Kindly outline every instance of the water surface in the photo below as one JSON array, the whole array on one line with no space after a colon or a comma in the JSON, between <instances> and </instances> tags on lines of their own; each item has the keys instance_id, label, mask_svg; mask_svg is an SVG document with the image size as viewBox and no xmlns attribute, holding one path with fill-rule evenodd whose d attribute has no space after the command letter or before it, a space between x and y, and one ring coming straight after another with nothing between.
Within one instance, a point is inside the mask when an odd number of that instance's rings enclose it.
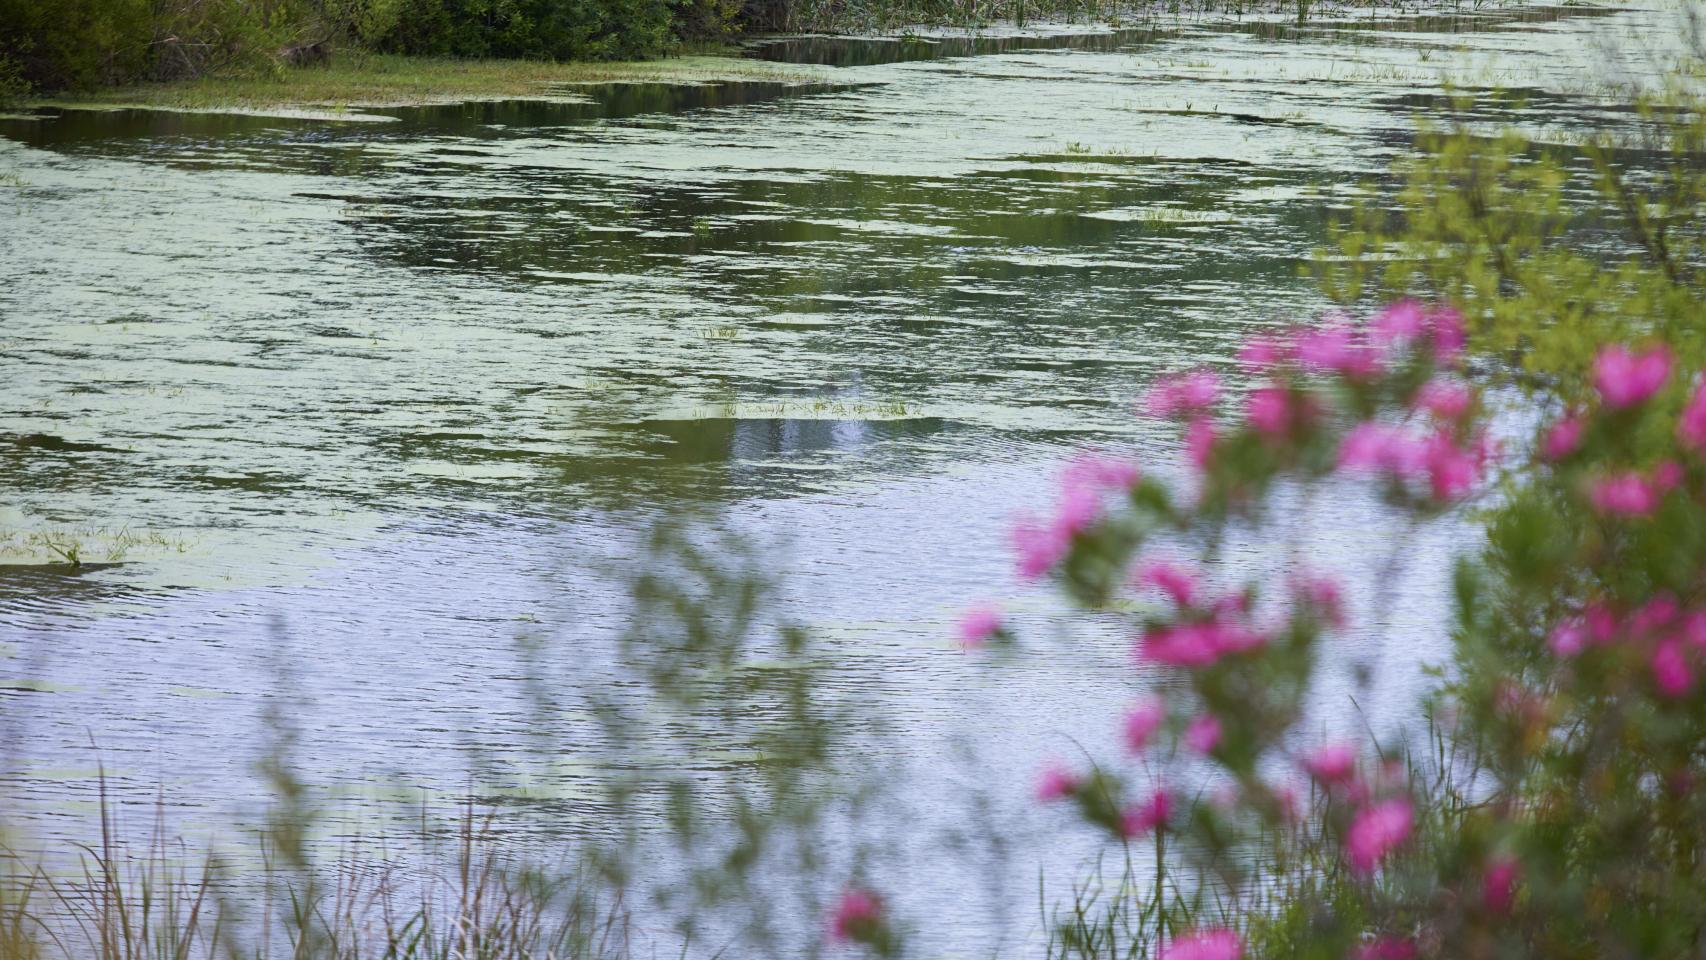
<instances>
[{"instance_id":1,"label":"water surface","mask_svg":"<svg viewBox=\"0 0 1706 960\"><path fill-rule=\"evenodd\" d=\"M1474 17L1378 18L1323 25L1169 23L1138 29L900 42L807 38L757 46L754 54L826 66L823 84L589 87L585 102L515 102L384 110L385 124L146 112L53 112L0 124L0 382L0 522L11 567L0 567L0 687L12 752L11 807L41 836L84 834L98 755L123 798L164 796L184 831L213 830L256 809L260 716L288 674L303 701L305 773L353 813L408 789L478 794L550 814L528 828L568 836L590 832L603 765L541 754L527 683L598 684L591 654L624 624L620 589L602 572L634 554L636 524L661 505L697 503L774 546L786 580L783 613L817 627L837 660L827 696L871 705L891 721L887 752L918 772L921 814L894 832L888 867L949 918L936 933L968 950L989 930L979 911L1028 912L1039 857L1063 877L1093 846L1055 841L1060 824L1022 801L1039 757L1111 744L1114 711L1142 685L1120 636L1087 624L1077 644L1042 643L1022 664L986 670L951 650L947 625L968 599L999 596L1045 637L1052 604L1012 583L1003 540L1013 510L1046 502L1057 463L1081 444L1132 448L1163 471L1177 456L1163 432L1133 417L1130 399L1163 371L1225 362L1239 337L1322 306L1300 269L1323 239L1324 218L1409 144L1416 116L1447 110L1444 84L1515 91L1478 106L1474 119L1568 136L1624 115L1602 82L1652 72L1640 42L1664 36L1666 11L1626 6L1510 9ZM1406 715L1424 661L1442 658L1440 582L1420 578L1333 648L1321 722L1349 723L1353 667L1375 669L1362 707L1378 720ZM1001 796L1023 853L981 872L1011 881L1013 898L970 909L941 858L941 828L964 816L948 745L966 740L984 760L976 786ZM1373 500L1350 488L1326 500L1306 534L1321 565L1369 580L1392 548ZM1403 542L1418 567L1465 542L1448 527ZM690 763L727 771L738 732L689 748ZM564 714L544 731L572 743L585 718ZM73 546L88 563L77 571L38 565ZM1260 562L1276 545L1250 541L1233 562ZM542 640L545 662L520 656L523 639Z\"/></svg>"}]
</instances>

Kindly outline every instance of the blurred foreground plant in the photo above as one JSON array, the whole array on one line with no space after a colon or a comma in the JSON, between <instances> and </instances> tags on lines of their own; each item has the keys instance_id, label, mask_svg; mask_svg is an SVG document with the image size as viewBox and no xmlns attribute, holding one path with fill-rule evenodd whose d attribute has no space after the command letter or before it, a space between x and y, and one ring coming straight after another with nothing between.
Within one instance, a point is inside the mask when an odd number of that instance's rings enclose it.
<instances>
[{"instance_id":1,"label":"blurred foreground plant","mask_svg":"<svg viewBox=\"0 0 1706 960\"><path fill-rule=\"evenodd\" d=\"M1148 398L1148 412L1178 421L1194 471L1186 484L1167 483L1118 458L1084 455L1065 471L1054 516L1021 523L1014 532L1021 575L1049 578L1077 601L1115 614L1150 596L1160 605L1128 614L1135 661L1158 676L1160 691L1117 721L1131 757L1044 769L1037 791L1128 850L1141 837L1155 840L1156 877L1123 893L1147 905L1140 950L1109 942L1085 946L1082 923L1056 932L1060 955L1231 959L1242 955L1379 960L1419 957L1685 957L1706 951L1705 792L1706 701L1698 676L1706 661L1706 387L1678 370L1665 344L1601 349L1590 368L1591 398L1555 414L1529 448L1502 457L1489 439L1488 405L1460 373L1465 323L1457 309L1399 301L1363 324L1344 318L1247 343L1241 360L1259 383L1232 417L1223 416L1218 378L1202 371L1166 380ZM1215 569L1216 548L1234 526L1247 538L1278 537L1301 487L1366 480L1397 515L1421 523L1490 492L1493 467L1507 467L1489 510L1485 549L1455 570L1455 671L1426 706L1431 737L1378 744L1347 737L1312 743L1298 731L1324 639L1347 626L1344 589L1293 559L1280 573L1227 584ZM961 637L973 645L1014 638L988 608L968 614ZM1181 561L1178 544L1194 545L1199 557Z\"/></svg>"}]
</instances>

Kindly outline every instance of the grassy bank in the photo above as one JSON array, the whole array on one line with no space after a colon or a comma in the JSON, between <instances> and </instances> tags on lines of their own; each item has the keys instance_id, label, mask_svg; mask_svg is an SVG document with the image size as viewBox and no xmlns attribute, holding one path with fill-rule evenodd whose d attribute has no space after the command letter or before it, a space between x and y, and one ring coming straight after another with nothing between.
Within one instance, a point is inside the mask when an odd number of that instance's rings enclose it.
<instances>
[{"instance_id":1,"label":"grassy bank","mask_svg":"<svg viewBox=\"0 0 1706 960\"><path fill-rule=\"evenodd\" d=\"M745 81L807 83L822 80L821 70L705 52L650 61L561 63L521 60L467 60L342 51L329 66L205 76L187 80L130 84L35 99L32 106L300 112L389 107L484 100L575 97L575 85L632 82L703 83Z\"/></svg>"}]
</instances>

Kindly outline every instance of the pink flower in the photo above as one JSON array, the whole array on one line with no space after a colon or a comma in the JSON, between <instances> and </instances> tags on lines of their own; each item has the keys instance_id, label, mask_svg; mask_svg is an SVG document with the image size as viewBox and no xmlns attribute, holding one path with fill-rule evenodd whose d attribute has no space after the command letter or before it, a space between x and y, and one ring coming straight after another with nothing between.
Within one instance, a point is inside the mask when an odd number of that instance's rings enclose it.
<instances>
[{"instance_id":1,"label":"pink flower","mask_svg":"<svg viewBox=\"0 0 1706 960\"><path fill-rule=\"evenodd\" d=\"M1081 785L1077 777L1063 766L1057 763L1052 763L1045 767L1038 780L1035 791L1036 799L1042 802L1050 802L1068 797L1077 792Z\"/></svg>"},{"instance_id":2,"label":"pink flower","mask_svg":"<svg viewBox=\"0 0 1706 960\"><path fill-rule=\"evenodd\" d=\"M1661 345L1641 354L1633 354L1624 347L1615 345L1603 348L1595 360L1593 374L1595 385L1607 407L1614 409L1626 408L1645 401L1662 387L1670 371L1671 358L1668 350Z\"/></svg>"},{"instance_id":3,"label":"pink flower","mask_svg":"<svg viewBox=\"0 0 1706 960\"><path fill-rule=\"evenodd\" d=\"M1212 929L1178 935L1172 943L1162 947L1156 954L1156 960L1240 960L1243 953L1243 942L1235 932L1227 929Z\"/></svg>"},{"instance_id":4,"label":"pink flower","mask_svg":"<svg viewBox=\"0 0 1706 960\"><path fill-rule=\"evenodd\" d=\"M1438 500L1450 500L1460 498L1471 491L1480 474L1481 458L1475 453L1459 449L1443 431L1425 442L1424 462L1427 470L1432 494Z\"/></svg>"},{"instance_id":5,"label":"pink flower","mask_svg":"<svg viewBox=\"0 0 1706 960\"><path fill-rule=\"evenodd\" d=\"M1374 350L1347 323L1334 323L1327 326L1303 331L1297 338L1297 351L1300 362L1306 367L1326 372L1338 373L1351 379L1366 379L1380 372L1380 360Z\"/></svg>"},{"instance_id":6,"label":"pink flower","mask_svg":"<svg viewBox=\"0 0 1706 960\"><path fill-rule=\"evenodd\" d=\"M1406 344L1420 337L1427 329L1427 319L1423 305L1414 299L1404 299L1388 305L1371 321L1370 330L1376 342L1386 345Z\"/></svg>"},{"instance_id":7,"label":"pink flower","mask_svg":"<svg viewBox=\"0 0 1706 960\"><path fill-rule=\"evenodd\" d=\"M1542 441L1542 453L1548 461L1557 462L1573 454L1580 446L1585 428L1585 422L1580 416L1569 416L1552 425L1546 432Z\"/></svg>"},{"instance_id":8,"label":"pink flower","mask_svg":"<svg viewBox=\"0 0 1706 960\"><path fill-rule=\"evenodd\" d=\"M1061 484L1064 491L1082 490L1098 495L1107 491L1125 492L1136 486L1141 476L1138 467L1129 460L1093 453L1085 452L1075 456L1062 473Z\"/></svg>"},{"instance_id":9,"label":"pink flower","mask_svg":"<svg viewBox=\"0 0 1706 960\"><path fill-rule=\"evenodd\" d=\"M1577 655L1586 647L1588 639L1587 629L1580 618L1572 618L1556 625L1549 635L1548 642L1549 649L1557 656L1567 658Z\"/></svg>"},{"instance_id":10,"label":"pink flower","mask_svg":"<svg viewBox=\"0 0 1706 960\"><path fill-rule=\"evenodd\" d=\"M1660 642L1654 649L1649 664L1655 686L1663 696L1674 699L1687 695L1692 686L1694 677L1681 642L1674 637Z\"/></svg>"},{"instance_id":11,"label":"pink flower","mask_svg":"<svg viewBox=\"0 0 1706 960\"><path fill-rule=\"evenodd\" d=\"M1698 652L1706 653L1706 612L1694 611L1684 616L1680 634L1686 642Z\"/></svg>"},{"instance_id":12,"label":"pink flower","mask_svg":"<svg viewBox=\"0 0 1706 960\"><path fill-rule=\"evenodd\" d=\"M1157 790L1143 803L1129 808L1120 815L1119 830L1121 836L1128 839L1142 835L1165 824L1170 814L1172 801L1170 795L1164 790Z\"/></svg>"},{"instance_id":13,"label":"pink flower","mask_svg":"<svg viewBox=\"0 0 1706 960\"><path fill-rule=\"evenodd\" d=\"M1417 949L1413 942L1407 939L1386 934L1360 946L1352 953L1352 960L1413 960L1417 955Z\"/></svg>"},{"instance_id":14,"label":"pink flower","mask_svg":"<svg viewBox=\"0 0 1706 960\"><path fill-rule=\"evenodd\" d=\"M1053 519L1045 524L1032 517L1021 517L1013 528L1012 539L1018 558L1018 572L1024 579L1037 579L1057 565L1068 553L1074 536L1087 530L1097 522L1102 513L1102 498L1106 493L1129 491L1139 481L1139 471L1135 465L1121 459L1085 453L1075 458L1062 472L1060 480L1061 496Z\"/></svg>"},{"instance_id":15,"label":"pink flower","mask_svg":"<svg viewBox=\"0 0 1706 960\"><path fill-rule=\"evenodd\" d=\"M1042 525L1031 519L1021 519L1012 529L1012 540L1018 556L1018 572L1023 578L1034 580L1046 573L1062 560L1070 547L1070 532L1055 527Z\"/></svg>"},{"instance_id":16,"label":"pink flower","mask_svg":"<svg viewBox=\"0 0 1706 960\"><path fill-rule=\"evenodd\" d=\"M1199 577L1195 571L1180 565L1161 560L1151 560L1141 566L1133 580L1139 585L1155 587L1170 597L1174 603L1180 606L1190 606L1197 592Z\"/></svg>"},{"instance_id":17,"label":"pink flower","mask_svg":"<svg viewBox=\"0 0 1706 960\"><path fill-rule=\"evenodd\" d=\"M1275 386L1264 386L1255 390L1249 395L1246 405L1246 419L1258 432L1271 437L1284 436L1292 426L1291 403L1288 392L1283 388Z\"/></svg>"},{"instance_id":18,"label":"pink flower","mask_svg":"<svg viewBox=\"0 0 1706 960\"><path fill-rule=\"evenodd\" d=\"M1371 873L1392 850L1407 839L1413 827L1414 815L1410 800L1403 798L1394 798L1363 809L1354 818L1347 832L1345 841L1348 860L1354 871L1365 875Z\"/></svg>"},{"instance_id":19,"label":"pink flower","mask_svg":"<svg viewBox=\"0 0 1706 960\"><path fill-rule=\"evenodd\" d=\"M960 642L963 647L970 649L982 647L1003 628L1001 613L996 607L986 605L971 609L964 614L958 624L958 633Z\"/></svg>"},{"instance_id":20,"label":"pink flower","mask_svg":"<svg viewBox=\"0 0 1706 960\"><path fill-rule=\"evenodd\" d=\"M1187 727L1182 736L1183 741L1187 747L1198 753L1209 754L1220 744L1223 732L1219 719L1212 714L1204 713L1193 719Z\"/></svg>"},{"instance_id":21,"label":"pink flower","mask_svg":"<svg viewBox=\"0 0 1706 960\"><path fill-rule=\"evenodd\" d=\"M1427 445L1394 428L1372 422L1363 422L1352 428L1341 441L1338 461L1341 468L1379 470L1401 477L1413 476L1425 469L1429 451Z\"/></svg>"},{"instance_id":22,"label":"pink flower","mask_svg":"<svg viewBox=\"0 0 1706 960\"><path fill-rule=\"evenodd\" d=\"M1196 417L1188 424L1185 440L1188 459L1199 470L1206 469L1211 461L1213 450L1218 438L1213 421L1207 417Z\"/></svg>"},{"instance_id":23,"label":"pink flower","mask_svg":"<svg viewBox=\"0 0 1706 960\"><path fill-rule=\"evenodd\" d=\"M1165 720L1167 714L1165 703L1159 698L1152 697L1141 701L1129 709L1124 715L1123 730L1124 738L1127 749L1134 754L1142 752Z\"/></svg>"},{"instance_id":24,"label":"pink flower","mask_svg":"<svg viewBox=\"0 0 1706 960\"><path fill-rule=\"evenodd\" d=\"M1467 335L1465 320L1461 312L1453 306L1446 305L1434 308L1427 318L1431 329L1436 360L1442 363L1452 363L1456 361L1466 345Z\"/></svg>"},{"instance_id":25,"label":"pink flower","mask_svg":"<svg viewBox=\"0 0 1706 960\"><path fill-rule=\"evenodd\" d=\"M1483 877L1481 904L1488 912L1501 915L1509 912L1513 902L1521 865L1515 858L1508 856L1497 856L1487 864Z\"/></svg>"},{"instance_id":26,"label":"pink flower","mask_svg":"<svg viewBox=\"0 0 1706 960\"><path fill-rule=\"evenodd\" d=\"M1214 663L1222 655L1211 623L1187 623L1152 628L1143 635L1139 648L1140 658L1179 667L1202 667Z\"/></svg>"},{"instance_id":27,"label":"pink flower","mask_svg":"<svg viewBox=\"0 0 1706 960\"><path fill-rule=\"evenodd\" d=\"M1344 628L1346 620L1342 590L1337 582L1328 577L1303 575L1294 578L1291 589L1295 598L1313 606L1326 621L1336 628Z\"/></svg>"},{"instance_id":28,"label":"pink flower","mask_svg":"<svg viewBox=\"0 0 1706 960\"><path fill-rule=\"evenodd\" d=\"M1175 626L1157 626L1143 631L1143 638L1138 643L1138 656L1143 660L1165 663L1171 667L1206 667L1220 658L1220 651L1216 647L1207 624L1175 624Z\"/></svg>"},{"instance_id":29,"label":"pink flower","mask_svg":"<svg viewBox=\"0 0 1706 960\"><path fill-rule=\"evenodd\" d=\"M1238 353L1239 362L1246 371L1258 374L1266 373L1274 367L1291 359L1293 347L1287 342L1279 337L1252 337L1242 345Z\"/></svg>"},{"instance_id":30,"label":"pink flower","mask_svg":"<svg viewBox=\"0 0 1706 960\"><path fill-rule=\"evenodd\" d=\"M1466 385L1437 379L1426 383L1417 393L1416 406L1441 420L1454 421L1461 419L1469 410L1474 396Z\"/></svg>"},{"instance_id":31,"label":"pink flower","mask_svg":"<svg viewBox=\"0 0 1706 960\"><path fill-rule=\"evenodd\" d=\"M1219 620L1156 626L1147 630L1141 639L1138 649L1139 658L1178 667L1204 667L1212 664L1226 654L1243 652L1261 645L1265 641L1261 635L1235 624Z\"/></svg>"},{"instance_id":32,"label":"pink flower","mask_svg":"<svg viewBox=\"0 0 1706 960\"><path fill-rule=\"evenodd\" d=\"M1674 597L1668 593L1661 592L1653 597L1629 618L1629 630L1640 635L1664 629L1673 623L1680 613L1680 608Z\"/></svg>"},{"instance_id":33,"label":"pink flower","mask_svg":"<svg viewBox=\"0 0 1706 960\"><path fill-rule=\"evenodd\" d=\"M1646 516L1657 508L1662 492L1635 471L1624 471L1596 481L1590 491L1590 501L1595 510L1604 514L1624 516Z\"/></svg>"},{"instance_id":34,"label":"pink flower","mask_svg":"<svg viewBox=\"0 0 1706 960\"><path fill-rule=\"evenodd\" d=\"M1152 417L1171 418L1183 414L1197 414L1213 406L1219 400L1220 380L1214 373L1204 370L1164 377L1147 393L1144 403L1145 412Z\"/></svg>"},{"instance_id":35,"label":"pink flower","mask_svg":"<svg viewBox=\"0 0 1706 960\"><path fill-rule=\"evenodd\" d=\"M1356 768L1356 751L1353 745L1343 743L1324 745L1317 749L1305 759L1303 766L1314 778L1324 784L1333 785L1347 782L1354 776Z\"/></svg>"},{"instance_id":36,"label":"pink flower","mask_svg":"<svg viewBox=\"0 0 1706 960\"><path fill-rule=\"evenodd\" d=\"M1683 468L1676 461L1667 460L1655 465L1652 475L1652 484L1655 490L1661 494L1668 492L1680 485L1683 479Z\"/></svg>"},{"instance_id":37,"label":"pink flower","mask_svg":"<svg viewBox=\"0 0 1706 960\"><path fill-rule=\"evenodd\" d=\"M1683 446L1698 452L1706 452L1706 384L1702 384L1693 394L1682 411L1676 429L1678 439Z\"/></svg>"},{"instance_id":38,"label":"pink flower","mask_svg":"<svg viewBox=\"0 0 1706 960\"><path fill-rule=\"evenodd\" d=\"M1616 616L1610 608L1600 603L1589 604L1583 613L1584 620L1588 628L1590 641L1600 645L1607 644L1616 639L1619 629Z\"/></svg>"},{"instance_id":39,"label":"pink flower","mask_svg":"<svg viewBox=\"0 0 1706 960\"><path fill-rule=\"evenodd\" d=\"M831 927L831 937L838 942L869 940L882 920L882 907L880 898L868 891L853 887L843 893L833 913Z\"/></svg>"}]
</instances>

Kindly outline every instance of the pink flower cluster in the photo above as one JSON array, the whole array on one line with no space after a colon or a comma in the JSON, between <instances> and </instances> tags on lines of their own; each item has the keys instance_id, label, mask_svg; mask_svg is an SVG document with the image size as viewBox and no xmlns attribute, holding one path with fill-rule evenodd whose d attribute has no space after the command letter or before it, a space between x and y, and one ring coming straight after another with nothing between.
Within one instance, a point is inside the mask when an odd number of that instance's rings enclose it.
<instances>
[{"instance_id":1,"label":"pink flower cluster","mask_svg":"<svg viewBox=\"0 0 1706 960\"><path fill-rule=\"evenodd\" d=\"M1299 393L1282 386L1269 384L1253 390L1246 399L1245 417L1250 426L1263 436L1272 439L1283 439L1306 427L1316 419L1320 413L1319 406L1308 395Z\"/></svg>"},{"instance_id":2,"label":"pink flower cluster","mask_svg":"<svg viewBox=\"0 0 1706 960\"><path fill-rule=\"evenodd\" d=\"M1344 469L1372 471L1402 481L1426 480L1431 496L1439 500L1455 500L1467 495L1478 481L1493 452L1484 434L1478 434L1468 447L1460 446L1447 429L1420 436L1402 428L1369 421L1354 426L1341 441L1338 463Z\"/></svg>"},{"instance_id":3,"label":"pink flower cluster","mask_svg":"<svg viewBox=\"0 0 1706 960\"><path fill-rule=\"evenodd\" d=\"M1038 779L1035 791L1036 798L1043 802L1050 802L1071 797L1079 791L1083 784L1077 775L1056 762L1046 766Z\"/></svg>"},{"instance_id":4,"label":"pink flower cluster","mask_svg":"<svg viewBox=\"0 0 1706 960\"><path fill-rule=\"evenodd\" d=\"M1345 743L1334 743L1320 747L1303 760L1303 766L1310 775L1325 786L1336 786L1350 784L1356 775L1357 751L1353 744Z\"/></svg>"},{"instance_id":5,"label":"pink flower cluster","mask_svg":"<svg viewBox=\"0 0 1706 960\"><path fill-rule=\"evenodd\" d=\"M1416 300L1402 300L1389 305L1376 316L1371 325L1371 337L1377 343L1384 345L1419 345L1431 350L1435 363L1442 365L1453 365L1459 360L1467 341L1465 322L1461 312L1448 304L1428 308Z\"/></svg>"},{"instance_id":6,"label":"pink flower cluster","mask_svg":"<svg viewBox=\"0 0 1706 960\"><path fill-rule=\"evenodd\" d=\"M1207 667L1226 655L1251 650L1265 643L1267 638L1249 622L1250 598L1248 594L1234 594L1208 602L1203 595L1200 573L1196 569L1162 560L1149 560L1140 565L1133 579L1135 586L1156 588L1174 603L1177 620L1151 624L1141 636L1136 651L1139 659L1184 667Z\"/></svg>"},{"instance_id":7,"label":"pink flower cluster","mask_svg":"<svg viewBox=\"0 0 1706 960\"><path fill-rule=\"evenodd\" d=\"M1229 615L1223 610L1217 610L1206 619L1155 625L1146 630L1140 640L1137 651L1140 659L1176 666L1198 668L1210 666L1225 656L1252 650L1266 643L1266 637L1246 623Z\"/></svg>"},{"instance_id":8,"label":"pink flower cluster","mask_svg":"<svg viewBox=\"0 0 1706 960\"><path fill-rule=\"evenodd\" d=\"M1164 825L1170 816L1172 801L1170 794L1165 789L1157 789L1144 801L1128 808L1122 812L1119 823L1119 832L1122 838L1129 839L1141 836Z\"/></svg>"},{"instance_id":9,"label":"pink flower cluster","mask_svg":"<svg viewBox=\"0 0 1706 960\"><path fill-rule=\"evenodd\" d=\"M1654 686L1661 695L1670 698L1682 697L1694 689L1696 661L1706 660L1706 611L1684 611L1672 595L1659 594L1625 618L1620 618L1603 604L1589 604L1582 613L1556 624L1549 637L1548 646L1555 655L1565 658L1574 657L1589 648L1628 644L1645 653Z\"/></svg>"},{"instance_id":10,"label":"pink flower cluster","mask_svg":"<svg viewBox=\"0 0 1706 960\"><path fill-rule=\"evenodd\" d=\"M1372 873L1394 849L1408 839L1414 825L1414 810L1408 797L1395 797L1362 807L1354 816L1346 832L1344 844L1347 861L1354 871L1365 876Z\"/></svg>"},{"instance_id":11,"label":"pink flower cluster","mask_svg":"<svg viewBox=\"0 0 1706 960\"><path fill-rule=\"evenodd\" d=\"M882 923L882 904L879 897L870 891L858 888L851 888L843 892L832 914L830 931L832 939L839 942L857 941L862 942L872 939L878 926Z\"/></svg>"},{"instance_id":12,"label":"pink flower cluster","mask_svg":"<svg viewBox=\"0 0 1706 960\"><path fill-rule=\"evenodd\" d=\"M1683 478L1683 469L1675 461L1664 461L1647 473L1630 470L1621 471L1593 480L1589 492L1589 502L1597 512L1610 516L1643 517L1652 514L1662 502L1665 495L1680 484Z\"/></svg>"},{"instance_id":13,"label":"pink flower cluster","mask_svg":"<svg viewBox=\"0 0 1706 960\"><path fill-rule=\"evenodd\" d=\"M1026 579L1036 579L1055 567L1069 552L1074 537L1086 532L1100 519L1105 495L1115 492L1128 492L1137 485L1141 476L1136 466L1127 460L1092 454L1081 454L1062 472L1060 483L1061 492L1055 516L1045 523L1032 518L1021 518L1012 531L1013 542L1017 552L1019 573Z\"/></svg>"},{"instance_id":14,"label":"pink flower cluster","mask_svg":"<svg viewBox=\"0 0 1706 960\"><path fill-rule=\"evenodd\" d=\"M1156 954L1156 960L1241 960L1244 944L1236 932L1226 929L1209 929L1179 935L1169 944L1162 947Z\"/></svg>"},{"instance_id":15,"label":"pink flower cluster","mask_svg":"<svg viewBox=\"0 0 1706 960\"><path fill-rule=\"evenodd\" d=\"M1644 402L1659 391L1668 377L1672 362L1669 350L1661 346L1636 355L1623 346L1614 345L1603 349L1596 358L1593 369L1594 384L1607 408L1624 409Z\"/></svg>"},{"instance_id":16,"label":"pink flower cluster","mask_svg":"<svg viewBox=\"0 0 1706 960\"><path fill-rule=\"evenodd\" d=\"M1453 365L1460 359L1467 338L1462 314L1454 308L1446 306L1429 308L1412 299L1391 304L1375 316L1365 331L1342 315L1321 327L1296 330L1277 336L1253 338L1239 351L1241 364L1251 372L1264 373L1292 362L1307 370L1337 374L1353 380L1368 380L1383 373L1400 349L1426 349L1438 365Z\"/></svg>"},{"instance_id":17,"label":"pink flower cluster","mask_svg":"<svg viewBox=\"0 0 1706 960\"><path fill-rule=\"evenodd\" d=\"M1520 877L1520 862L1510 855L1499 855L1489 861L1484 870L1482 888L1482 907L1490 913L1501 915L1508 913L1514 902L1517 883Z\"/></svg>"},{"instance_id":18,"label":"pink flower cluster","mask_svg":"<svg viewBox=\"0 0 1706 960\"><path fill-rule=\"evenodd\" d=\"M1003 629L1003 621L999 609L989 605L972 608L964 614L958 624L959 641L964 649L975 649L983 647Z\"/></svg>"},{"instance_id":19,"label":"pink flower cluster","mask_svg":"<svg viewBox=\"0 0 1706 960\"><path fill-rule=\"evenodd\" d=\"M1124 716L1123 733L1126 747L1132 754L1139 754L1148 747L1154 735L1166 720L1167 712L1165 701L1157 697L1151 697L1140 702L1129 709Z\"/></svg>"},{"instance_id":20,"label":"pink flower cluster","mask_svg":"<svg viewBox=\"0 0 1706 960\"><path fill-rule=\"evenodd\" d=\"M1164 377L1146 394L1143 404L1144 412L1153 417L1164 419L1183 417L1193 418L1209 411L1219 401L1221 386L1218 376L1207 370L1198 370L1182 374Z\"/></svg>"}]
</instances>

